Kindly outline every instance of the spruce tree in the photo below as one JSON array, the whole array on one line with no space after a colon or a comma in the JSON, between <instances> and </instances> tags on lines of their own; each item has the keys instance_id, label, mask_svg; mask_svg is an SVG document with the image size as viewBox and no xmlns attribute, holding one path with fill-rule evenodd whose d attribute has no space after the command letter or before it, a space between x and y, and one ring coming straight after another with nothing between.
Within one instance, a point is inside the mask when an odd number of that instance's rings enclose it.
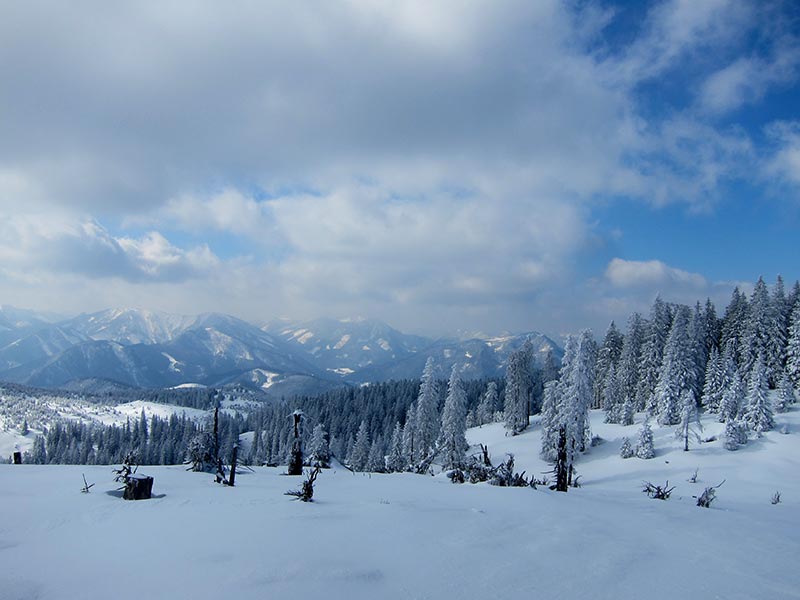
<instances>
[{"instance_id":1,"label":"spruce tree","mask_svg":"<svg viewBox=\"0 0 800 600\"><path fill-rule=\"evenodd\" d=\"M743 417L749 428L760 437L763 432L772 429L774 424L772 408L768 396L767 374L764 362L763 355L759 354L753 366L748 385L747 398L747 405L744 412Z\"/></svg>"},{"instance_id":2,"label":"spruce tree","mask_svg":"<svg viewBox=\"0 0 800 600\"><path fill-rule=\"evenodd\" d=\"M624 343L623 336L617 328L613 320L607 330L603 342L598 350L595 368L595 387L594 385L592 408L603 408L605 405L604 395L608 371L612 366L616 368L621 356Z\"/></svg>"},{"instance_id":3,"label":"spruce tree","mask_svg":"<svg viewBox=\"0 0 800 600\"><path fill-rule=\"evenodd\" d=\"M403 455L406 460L406 467L416 464L418 456L418 449L415 444L416 432L416 414L415 403L410 404L406 414L405 424L403 428Z\"/></svg>"},{"instance_id":4,"label":"spruce tree","mask_svg":"<svg viewBox=\"0 0 800 600\"><path fill-rule=\"evenodd\" d=\"M640 366L640 377L637 392L637 404L639 409L647 409L653 413L656 409L656 395L655 391L659 381L666 342L672 323L669 307L657 296L652 308L650 322L648 323L646 337L643 345Z\"/></svg>"},{"instance_id":5,"label":"spruce tree","mask_svg":"<svg viewBox=\"0 0 800 600\"><path fill-rule=\"evenodd\" d=\"M371 446L366 421L362 420L358 430L352 450L349 456L350 467L355 471L365 471L368 464Z\"/></svg>"},{"instance_id":6,"label":"spruce tree","mask_svg":"<svg viewBox=\"0 0 800 600\"><path fill-rule=\"evenodd\" d=\"M735 421L743 408L743 404L745 399L745 385L739 373L738 369L734 369L733 375L730 379L726 388L724 389L720 405L719 416L719 422L727 423L731 421Z\"/></svg>"},{"instance_id":7,"label":"spruce tree","mask_svg":"<svg viewBox=\"0 0 800 600\"><path fill-rule=\"evenodd\" d=\"M639 313L632 313L628 323L628 331L623 340L623 344L617 371L622 395L635 400L639 380L640 364L645 333L645 324Z\"/></svg>"},{"instance_id":8,"label":"spruce tree","mask_svg":"<svg viewBox=\"0 0 800 600\"><path fill-rule=\"evenodd\" d=\"M681 413L681 419L675 435L684 441L684 451L689 451L689 439L692 434L699 442L700 438L699 432L702 431L702 426L699 420L694 392L690 389L686 389L682 392L681 399L682 408Z\"/></svg>"},{"instance_id":9,"label":"spruce tree","mask_svg":"<svg viewBox=\"0 0 800 600\"><path fill-rule=\"evenodd\" d=\"M441 433L438 446L442 460L443 469L451 469L463 466L465 454L468 448L468 444L465 437L466 425L465 421L466 415L466 400L459 373L459 365L454 363L449 381L447 395L442 413Z\"/></svg>"},{"instance_id":10,"label":"spruce tree","mask_svg":"<svg viewBox=\"0 0 800 600\"><path fill-rule=\"evenodd\" d=\"M554 380L546 383L544 389L543 401L541 411L542 444L540 454L542 459L552 463L556 458L558 439L558 432L560 424L558 409L559 400L558 395L558 382Z\"/></svg>"},{"instance_id":11,"label":"spruce tree","mask_svg":"<svg viewBox=\"0 0 800 600\"><path fill-rule=\"evenodd\" d=\"M432 357L429 357L426 362L421 381L419 394L416 407L416 424L414 436L415 452L415 462L425 459L434 450L439 431L438 400L437 386L434 377L434 365Z\"/></svg>"},{"instance_id":12,"label":"spruce tree","mask_svg":"<svg viewBox=\"0 0 800 600\"><path fill-rule=\"evenodd\" d=\"M655 454L653 440L653 433L648 421L645 421L640 429L638 443L636 449L636 457L643 459L650 459L654 458Z\"/></svg>"},{"instance_id":13,"label":"spruce tree","mask_svg":"<svg viewBox=\"0 0 800 600\"><path fill-rule=\"evenodd\" d=\"M395 425L392 435L389 452L387 459L387 470L390 472L399 472L404 471L408 463L403 451L403 430L398 420Z\"/></svg>"},{"instance_id":14,"label":"spruce tree","mask_svg":"<svg viewBox=\"0 0 800 600\"><path fill-rule=\"evenodd\" d=\"M790 405L796 402L795 392L786 370L784 370L778 386L777 399L775 408L777 412L784 412L788 410Z\"/></svg>"},{"instance_id":15,"label":"spruce tree","mask_svg":"<svg viewBox=\"0 0 800 600\"><path fill-rule=\"evenodd\" d=\"M774 332L773 313L768 290L764 280L760 277L751 296L749 315L740 341L741 371L748 379L760 354L765 365L765 377L769 379L770 373L766 370L772 362L772 358L769 353L770 342L769 338Z\"/></svg>"},{"instance_id":16,"label":"spruce tree","mask_svg":"<svg viewBox=\"0 0 800 600\"><path fill-rule=\"evenodd\" d=\"M532 388L531 383L530 365L532 357L532 348L530 342L526 341L523 347L509 354L506 375L504 414L506 422L506 427L514 436L528 427Z\"/></svg>"},{"instance_id":17,"label":"spruce tree","mask_svg":"<svg viewBox=\"0 0 800 600\"><path fill-rule=\"evenodd\" d=\"M311 466L318 466L322 468L328 468L330 461L330 453L327 434L322 423L318 423L313 430L308 450L309 454L309 462Z\"/></svg>"},{"instance_id":18,"label":"spruce tree","mask_svg":"<svg viewBox=\"0 0 800 600\"><path fill-rule=\"evenodd\" d=\"M630 442L629 438L625 437L623 440L620 450L620 457L624 459L631 458L634 454L634 450Z\"/></svg>"},{"instance_id":19,"label":"spruce tree","mask_svg":"<svg viewBox=\"0 0 800 600\"><path fill-rule=\"evenodd\" d=\"M605 412L605 423L616 423L620 422L623 401L621 389L615 365L611 364L606 372L603 396L603 409Z\"/></svg>"},{"instance_id":20,"label":"spruce tree","mask_svg":"<svg viewBox=\"0 0 800 600\"><path fill-rule=\"evenodd\" d=\"M479 425L487 424L493 422L497 404L498 397L497 386L496 382L490 381L479 405L477 411L477 421Z\"/></svg>"},{"instance_id":21,"label":"spruce tree","mask_svg":"<svg viewBox=\"0 0 800 600\"><path fill-rule=\"evenodd\" d=\"M794 307L791 313L786 352L786 370L792 383L796 389L800 389L800 299L795 302Z\"/></svg>"},{"instance_id":22,"label":"spruce tree","mask_svg":"<svg viewBox=\"0 0 800 600\"><path fill-rule=\"evenodd\" d=\"M713 346L706 367L701 404L707 412L716 414L719 410L725 385L722 359L715 345Z\"/></svg>"},{"instance_id":23,"label":"spruce tree","mask_svg":"<svg viewBox=\"0 0 800 600\"><path fill-rule=\"evenodd\" d=\"M659 423L663 425L673 425L679 423L681 407L681 393L687 389L693 389L696 372L688 329L690 314L688 307L682 306L678 309L667 339L660 376L655 390L656 408Z\"/></svg>"}]
</instances>

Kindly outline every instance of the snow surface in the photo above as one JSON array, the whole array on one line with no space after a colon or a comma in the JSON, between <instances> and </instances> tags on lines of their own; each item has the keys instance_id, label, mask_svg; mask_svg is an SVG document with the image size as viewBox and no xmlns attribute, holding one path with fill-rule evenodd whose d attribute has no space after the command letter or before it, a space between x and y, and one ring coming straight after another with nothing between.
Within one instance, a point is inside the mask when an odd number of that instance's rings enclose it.
<instances>
[{"instance_id":1,"label":"snow surface","mask_svg":"<svg viewBox=\"0 0 800 600\"><path fill-rule=\"evenodd\" d=\"M539 489L451 484L445 476L352 474L340 468L324 471L317 480L314 503L295 502L282 493L300 486L301 478L281 475L283 469L260 468L237 476L235 489L218 486L210 475L186 472L183 467L142 467L139 472L154 476L153 500L132 502L122 500L109 467L0 465L0 597L4 600L75 598L178 598L213 599L311 598L384 599L677 598L799 598L800 508L800 410L776 417L780 426L789 424L789 436L773 431L735 452L727 452L717 440L683 453L672 428L654 428L657 458L620 460L618 452L623 435L634 439L642 418L633 426L603 425L601 413L592 414L594 432L606 439L577 464L584 485L565 494ZM506 437L501 424L469 430L470 441L487 443L496 463L506 450L515 452L518 468L540 476L548 467L538 459L539 428L515 437ZM643 479L662 484L667 479L677 487L668 501L650 500L640 491ZM698 508L692 496L726 479L711 509ZM79 494L83 474L95 486L90 494ZM705 419L707 437L722 427ZM769 496L780 489L783 502L772 506ZM686 481L699 466L698 484Z\"/></svg>"}]
</instances>

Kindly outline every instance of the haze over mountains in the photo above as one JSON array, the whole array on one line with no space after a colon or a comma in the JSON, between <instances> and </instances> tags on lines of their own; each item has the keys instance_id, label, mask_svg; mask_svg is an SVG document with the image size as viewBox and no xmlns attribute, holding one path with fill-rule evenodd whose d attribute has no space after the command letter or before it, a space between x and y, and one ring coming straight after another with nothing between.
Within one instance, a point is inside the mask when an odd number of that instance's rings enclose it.
<instances>
[{"instance_id":1,"label":"haze over mountains","mask_svg":"<svg viewBox=\"0 0 800 600\"><path fill-rule=\"evenodd\" d=\"M0 309L0 380L42 387L88 389L100 382L132 387L155 388L189 385L219 386L237 384L279 395L319 392L346 384L418 377L427 358L432 355L443 378L455 362L462 364L465 378L502 375L507 355L529 338L540 358L550 349L558 361L562 351L554 341L536 332L491 338L435 339L402 333L382 322L368 319L318 319L308 322L274 321L260 327L229 315L212 313L192 317L135 309L112 309L65 319L5 306Z\"/></svg>"}]
</instances>

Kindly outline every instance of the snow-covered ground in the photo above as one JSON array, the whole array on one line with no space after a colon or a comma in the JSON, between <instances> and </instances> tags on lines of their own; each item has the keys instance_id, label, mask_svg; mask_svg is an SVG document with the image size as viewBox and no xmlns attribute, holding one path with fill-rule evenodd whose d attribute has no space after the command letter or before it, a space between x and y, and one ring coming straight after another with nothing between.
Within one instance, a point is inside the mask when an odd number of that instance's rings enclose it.
<instances>
[{"instance_id":1,"label":"snow-covered ground","mask_svg":"<svg viewBox=\"0 0 800 600\"><path fill-rule=\"evenodd\" d=\"M578 466L584 485L565 494L539 489L451 484L445 476L353 474L342 469L326 470L318 478L314 503L293 502L283 492L299 487L301 478L281 475L282 469L261 468L238 476L236 488L221 488L209 475L186 472L182 467L144 467L139 470L155 476L154 500L127 503L117 495L109 467L0 466L0 597L4 600L74 598L342 598L351 599L606 598L800 598L800 572L795 565L800 551L800 410L778 416L779 427L788 423L791 433L771 432L735 452L725 451L717 440L683 453L670 428L654 428L657 456L651 460L618 458L622 435L634 438L639 426L602 425L602 414L593 414L594 432L607 440L582 458ZM516 453L518 468L540 476L546 465L538 460L539 429L509 439L498 424L470 430L470 441L487 443L496 462L508 451ZM676 488L668 501L650 500L640 491L643 479L662 484L668 479ZM693 496L725 479L710 510L696 507ZM83 472L95 486L90 494L79 494ZM779 489L783 502L773 506L769 498ZM706 420L706 437L721 427ZM686 480L699 467L697 484Z\"/></svg>"}]
</instances>

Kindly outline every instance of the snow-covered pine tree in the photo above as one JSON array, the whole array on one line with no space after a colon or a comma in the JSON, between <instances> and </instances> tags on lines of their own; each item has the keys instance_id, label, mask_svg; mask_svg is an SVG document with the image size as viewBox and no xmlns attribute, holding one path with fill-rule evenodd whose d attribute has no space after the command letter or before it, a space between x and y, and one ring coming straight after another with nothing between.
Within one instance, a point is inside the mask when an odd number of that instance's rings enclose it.
<instances>
[{"instance_id":1,"label":"snow-covered pine tree","mask_svg":"<svg viewBox=\"0 0 800 600\"><path fill-rule=\"evenodd\" d=\"M375 439L371 445L366 466L366 470L373 473L382 473L386 472L386 460L382 441L380 437Z\"/></svg>"},{"instance_id":2,"label":"snow-covered pine tree","mask_svg":"<svg viewBox=\"0 0 800 600\"><path fill-rule=\"evenodd\" d=\"M703 393L701 399L701 404L708 413L718 413L724 390L724 373L722 359L716 346L713 346L706 367L704 382Z\"/></svg>"},{"instance_id":3,"label":"snow-covered pine tree","mask_svg":"<svg viewBox=\"0 0 800 600\"><path fill-rule=\"evenodd\" d=\"M369 435L366 421L362 420L356 436L353 448L348 458L349 466L355 471L365 471L368 464L371 445L369 439Z\"/></svg>"},{"instance_id":4,"label":"snow-covered pine tree","mask_svg":"<svg viewBox=\"0 0 800 600\"><path fill-rule=\"evenodd\" d=\"M796 403L796 398L793 386L786 370L784 370L778 386L777 398L775 406L775 411L781 413L787 411L790 405Z\"/></svg>"},{"instance_id":5,"label":"snow-covered pine tree","mask_svg":"<svg viewBox=\"0 0 800 600\"><path fill-rule=\"evenodd\" d=\"M772 358L769 354L769 348L770 344L769 337L774 331L773 313L768 290L763 278L760 277L754 288L749 306L750 308L743 335L740 341L740 370L748 379L753 372L753 368L760 354L765 366L765 376L768 381L770 374L766 366L772 362Z\"/></svg>"},{"instance_id":6,"label":"snow-covered pine tree","mask_svg":"<svg viewBox=\"0 0 800 600\"><path fill-rule=\"evenodd\" d=\"M681 395L681 402L682 406L681 413L681 420L676 431L676 436L684 441L684 451L689 451L689 440L690 436L694 436L697 441L700 442L700 433L702 430L702 426L699 420L694 392L690 389L685 389Z\"/></svg>"},{"instance_id":7,"label":"snow-covered pine tree","mask_svg":"<svg viewBox=\"0 0 800 600\"><path fill-rule=\"evenodd\" d=\"M698 301L690 317L688 328L688 332L690 355L690 360L694 367L694 375L692 385L692 390L696 398L701 398L706 367L708 359L708 352L706 348L706 324L704 315Z\"/></svg>"},{"instance_id":8,"label":"snow-covered pine tree","mask_svg":"<svg viewBox=\"0 0 800 600\"><path fill-rule=\"evenodd\" d=\"M495 381L490 381L487 386L487 390L483 395L480 403L477 409L477 419L478 425L487 424L493 422L497 404L498 396L497 385Z\"/></svg>"},{"instance_id":9,"label":"snow-covered pine tree","mask_svg":"<svg viewBox=\"0 0 800 600\"><path fill-rule=\"evenodd\" d=\"M546 383L544 387L544 391L540 422L542 433L542 443L540 455L542 459L551 462L555 460L556 456L558 440L558 432L560 424L558 412L558 406L559 402L558 393L559 386L557 380L553 380Z\"/></svg>"},{"instance_id":10,"label":"snow-covered pine tree","mask_svg":"<svg viewBox=\"0 0 800 600\"><path fill-rule=\"evenodd\" d=\"M506 378L504 412L507 428L513 436L523 431L528 425L532 390L531 381L530 365L532 357L532 346L527 339L523 347L509 354L506 372Z\"/></svg>"},{"instance_id":11,"label":"snow-covered pine tree","mask_svg":"<svg viewBox=\"0 0 800 600\"><path fill-rule=\"evenodd\" d=\"M395 425L392 435L389 452L386 463L388 472L399 472L404 471L408 464L408 462L403 452L403 430L398 420Z\"/></svg>"},{"instance_id":12,"label":"snow-covered pine tree","mask_svg":"<svg viewBox=\"0 0 800 600\"><path fill-rule=\"evenodd\" d=\"M721 327L721 322L717 317L716 308L711 300L707 297L704 313L704 320L705 344L707 355L713 347L720 347Z\"/></svg>"},{"instance_id":13,"label":"snow-covered pine tree","mask_svg":"<svg viewBox=\"0 0 800 600\"><path fill-rule=\"evenodd\" d=\"M620 457L624 459L630 458L634 456L634 450L630 442L629 438L625 437L623 440L620 450Z\"/></svg>"},{"instance_id":14,"label":"snow-covered pine tree","mask_svg":"<svg viewBox=\"0 0 800 600\"><path fill-rule=\"evenodd\" d=\"M412 402L407 410L406 415L405 424L403 428L403 454L406 464L406 468L416 463L418 450L415 445L416 427L416 413L415 404Z\"/></svg>"},{"instance_id":15,"label":"snow-covered pine tree","mask_svg":"<svg viewBox=\"0 0 800 600\"><path fill-rule=\"evenodd\" d=\"M629 397L635 400L639 378L639 373L642 350L645 333L645 323L639 313L633 313L628 322L628 330L623 340L623 345L617 372L623 397Z\"/></svg>"},{"instance_id":16,"label":"snow-covered pine tree","mask_svg":"<svg viewBox=\"0 0 800 600\"><path fill-rule=\"evenodd\" d=\"M650 459L654 458L655 454L653 442L653 435L652 430L648 421L645 421L640 429L638 442L636 448L636 457L643 459Z\"/></svg>"},{"instance_id":17,"label":"snow-covered pine tree","mask_svg":"<svg viewBox=\"0 0 800 600\"><path fill-rule=\"evenodd\" d=\"M656 407L656 397L655 390L660 378L661 370L666 342L672 323L672 317L669 308L659 296L655 300L651 312L651 318L647 327L645 340L643 345L639 371L640 375L637 391L637 408L646 409L655 413Z\"/></svg>"},{"instance_id":18,"label":"snow-covered pine tree","mask_svg":"<svg viewBox=\"0 0 800 600\"><path fill-rule=\"evenodd\" d=\"M626 426L632 425L634 421L636 404L632 397L626 396L623 402L620 412L619 424Z\"/></svg>"},{"instance_id":19,"label":"snow-covered pine tree","mask_svg":"<svg viewBox=\"0 0 800 600\"><path fill-rule=\"evenodd\" d=\"M562 422L566 429L567 441L568 466L572 465L578 453L584 451L591 441L591 433L589 419L589 407L592 401L594 385L594 371L596 347L590 330L586 329L581 332L578 338L574 361L567 377L564 394L561 400L561 405Z\"/></svg>"},{"instance_id":20,"label":"snow-covered pine tree","mask_svg":"<svg viewBox=\"0 0 800 600\"><path fill-rule=\"evenodd\" d=\"M788 330L791 308L785 295L783 278L778 274L770 299L770 331L768 335L767 350L765 361L771 387L777 387L783 374L786 358L786 346L788 338Z\"/></svg>"},{"instance_id":21,"label":"snow-covered pine tree","mask_svg":"<svg viewBox=\"0 0 800 600\"><path fill-rule=\"evenodd\" d=\"M543 360L541 376L543 385L558 378L558 369L553 355L552 348L548 347Z\"/></svg>"},{"instance_id":22,"label":"snow-covered pine tree","mask_svg":"<svg viewBox=\"0 0 800 600\"><path fill-rule=\"evenodd\" d=\"M728 451L735 451L741 445L747 441L747 426L735 419L732 419L726 422L723 445Z\"/></svg>"},{"instance_id":23,"label":"snow-covered pine tree","mask_svg":"<svg viewBox=\"0 0 800 600\"><path fill-rule=\"evenodd\" d=\"M310 466L314 467L318 466L322 468L329 468L330 460L330 452L327 433L322 423L318 423L313 429L308 449L309 455L309 462Z\"/></svg>"},{"instance_id":24,"label":"snow-covered pine tree","mask_svg":"<svg viewBox=\"0 0 800 600\"><path fill-rule=\"evenodd\" d=\"M729 378L729 382L723 391L719 412L719 422L725 423L736 420L740 412L744 408L743 404L745 400L745 385L739 373L738 369L734 368L733 375Z\"/></svg>"},{"instance_id":25,"label":"snow-covered pine tree","mask_svg":"<svg viewBox=\"0 0 800 600\"><path fill-rule=\"evenodd\" d=\"M422 460L434 451L439 432L438 397L434 375L434 365L433 358L429 356L423 371L416 408L415 453L415 462Z\"/></svg>"},{"instance_id":26,"label":"snow-covered pine tree","mask_svg":"<svg viewBox=\"0 0 800 600\"><path fill-rule=\"evenodd\" d=\"M618 423L621 418L623 399L620 385L615 366L612 362L606 371L605 382L603 396L603 409L605 412L605 423Z\"/></svg>"},{"instance_id":27,"label":"snow-covered pine tree","mask_svg":"<svg viewBox=\"0 0 800 600\"><path fill-rule=\"evenodd\" d=\"M786 362L786 370L795 388L800 390L800 298L795 303L791 314L786 353L787 357Z\"/></svg>"},{"instance_id":28,"label":"snow-covered pine tree","mask_svg":"<svg viewBox=\"0 0 800 600\"><path fill-rule=\"evenodd\" d=\"M612 320L606 332L603 342L597 353L597 357L595 367L595 384L593 392L593 401L591 407L597 409L605 407L606 403L604 397L605 388L607 381L607 373L612 366L616 367L620 359L624 343L623 336Z\"/></svg>"},{"instance_id":29,"label":"snow-covered pine tree","mask_svg":"<svg viewBox=\"0 0 800 600\"><path fill-rule=\"evenodd\" d=\"M663 425L672 425L680 423L681 395L684 389L694 389L695 368L688 329L690 314L690 308L681 305L677 310L665 347L660 377L655 390L656 408L659 423Z\"/></svg>"},{"instance_id":30,"label":"snow-covered pine tree","mask_svg":"<svg viewBox=\"0 0 800 600\"><path fill-rule=\"evenodd\" d=\"M745 294L740 292L737 286L732 293L731 301L727 307L722 321L721 330L720 348L725 349L730 341L734 339L735 343L733 358L738 368L741 359L740 354L740 343L743 338L747 324L749 312L749 305Z\"/></svg>"},{"instance_id":31,"label":"snow-covered pine tree","mask_svg":"<svg viewBox=\"0 0 800 600\"><path fill-rule=\"evenodd\" d=\"M454 363L452 370L446 398L442 413L441 431L438 446L442 460L443 469L453 469L463 466L465 454L468 448L468 444L465 437L466 425L465 421L466 415L466 399L459 374L460 366Z\"/></svg>"},{"instance_id":32,"label":"snow-covered pine tree","mask_svg":"<svg viewBox=\"0 0 800 600\"><path fill-rule=\"evenodd\" d=\"M747 391L747 404L743 414L743 420L747 423L748 427L760 437L763 432L772 429L774 424L772 408L768 396L767 373L764 363L763 355L759 354L753 366L750 376Z\"/></svg>"}]
</instances>

